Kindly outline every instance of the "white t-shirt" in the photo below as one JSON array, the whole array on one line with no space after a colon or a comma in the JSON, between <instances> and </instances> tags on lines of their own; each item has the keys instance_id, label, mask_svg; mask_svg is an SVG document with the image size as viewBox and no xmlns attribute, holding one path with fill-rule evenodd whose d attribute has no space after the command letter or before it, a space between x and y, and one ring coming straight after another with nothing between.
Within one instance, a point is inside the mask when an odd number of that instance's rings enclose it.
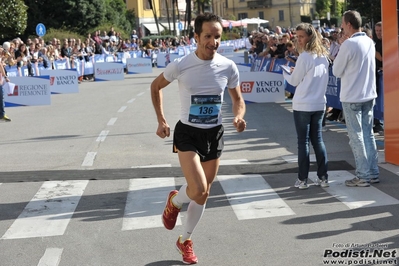
<instances>
[{"instance_id":1,"label":"white t-shirt","mask_svg":"<svg viewBox=\"0 0 399 266\"><path fill-rule=\"evenodd\" d=\"M170 82L176 79L178 80L179 90L181 105L181 110L180 121L185 124L195 127L204 129L219 126L222 122L222 115L221 108L223 100L224 91L226 87L231 89L236 88L239 84L239 72L235 63L231 60L217 53L212 60L200 60L195 53L191 53L168 64L163 74L166 80Z\"/></svg>"}]
</instances>

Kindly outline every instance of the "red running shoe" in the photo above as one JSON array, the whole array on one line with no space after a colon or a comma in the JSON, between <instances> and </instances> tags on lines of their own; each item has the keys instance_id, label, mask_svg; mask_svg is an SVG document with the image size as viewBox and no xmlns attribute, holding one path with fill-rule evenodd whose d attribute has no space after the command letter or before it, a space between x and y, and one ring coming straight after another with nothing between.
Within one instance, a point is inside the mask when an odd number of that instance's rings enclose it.
<instances>
[{"instance_id":1,"label":"red running shoe","mask_svg":"<svg viewBox=\"0 0 399 266\"><path fill-rule=\"evenodd\" d=\"M180 210L180 208L177 208L172 202L172 198L179 192L176 190L174 190L170 192L167 199L165 208L163 213L162 220L163 223L165 228L169 230L172 230L175 226L178 214L179 214Z\"/></svg>"},{"instance_id":2,"label":"red running shoe","mask_svg":"<svg viewBox=\"0 0 399 266\"><path fill-rule=\"evenodd\" d=\"M185 240L183 244L181 241L181 237L183 237L180 235L176 243L176 247L178 250L181 255L182 253L182 258L183 263L188 264L196 264L198 261L198 259L193 250L193 242L189 239Z\"/></svg>"}]
</instances>

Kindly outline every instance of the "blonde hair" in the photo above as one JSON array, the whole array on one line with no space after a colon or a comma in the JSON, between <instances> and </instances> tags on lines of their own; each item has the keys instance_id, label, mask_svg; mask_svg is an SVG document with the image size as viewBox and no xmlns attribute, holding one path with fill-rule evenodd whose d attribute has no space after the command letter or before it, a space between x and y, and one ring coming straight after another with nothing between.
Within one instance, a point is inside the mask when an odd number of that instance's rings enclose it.
<instances>
[{"instance_id":1,"label":"blonde hair","mask_svg":"<svg viewBox=\"0 0 399 266\"><path fill-rule=\"evenodd\" d=\"M311 38L309 40L306 44L305 47L298 47L298 50L300 53L304 51L317 54L319 56L327 56L328 58L329 53L325 46L323 45L322 41L322 37L321 35L311 24L307 23L301 23L297 25L296 30L297 31L301 30L304 31L307 36Z\"/></svg>"}]
</instances>

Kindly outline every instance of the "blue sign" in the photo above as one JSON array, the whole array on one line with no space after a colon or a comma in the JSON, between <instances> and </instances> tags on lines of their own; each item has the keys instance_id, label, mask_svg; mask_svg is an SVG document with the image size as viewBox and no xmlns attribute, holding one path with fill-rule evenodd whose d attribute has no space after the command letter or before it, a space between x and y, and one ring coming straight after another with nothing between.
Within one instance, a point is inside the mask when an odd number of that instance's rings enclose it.
<instances>
[{"instance_id":1,"label":"blue sign","mask_svg":"<svg viewBox=\"0 0 399 266\"><path fill-rule=\"evenodd\" d=\"M45 28L44 24L40 23L36 26L36 34L40 37L44 36L46 33L46 26Z\"/></svg>"},{"instance_id":2,"label":"blue sign","mask_svg":"<svg viewBox=\"0 0 399 266\"><path fill-rule=\"evenodd\" d=\"M180 21L178 24L178 28L180 31L183 30L183 25Z\"/></svg>"}]
</instances>

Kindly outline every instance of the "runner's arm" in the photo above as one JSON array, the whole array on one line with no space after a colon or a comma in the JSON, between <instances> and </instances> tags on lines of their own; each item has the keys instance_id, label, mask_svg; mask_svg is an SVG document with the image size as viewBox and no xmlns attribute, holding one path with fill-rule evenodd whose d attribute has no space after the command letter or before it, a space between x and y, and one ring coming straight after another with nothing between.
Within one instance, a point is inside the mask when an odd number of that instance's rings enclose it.
<instances>
[{"instance_id":1,"label":"runner's arm","mask_svg":"<svg viewBox=\"0 0 399 266\"><path fill-rule=\"evenodd\" d=\"M166 80L162 72L151 84L151 95L152 101L155 111L157 118L158 124L158 128L156 134L162 138L169 137L170 133L170 129L169 126L166 121L163 110L163 98L162 89L168 85L170 84L170 82Z\"/></svg>"},{"instance_id":2,"label":"runner's arm","mask_svg":"<svg viewBox=\"0 0 399 266\"><path fill-rule=\"evenodd\" d=\"M246 123L244 119L244 117L246 109L245 103L241 93L240 86L235 87L237 88L230 88L228 89L233 105L232 110L234 115L233 124L236 128L238 133L239 132L243 132L246 127Z\"/></svg>"}]
</instances>

